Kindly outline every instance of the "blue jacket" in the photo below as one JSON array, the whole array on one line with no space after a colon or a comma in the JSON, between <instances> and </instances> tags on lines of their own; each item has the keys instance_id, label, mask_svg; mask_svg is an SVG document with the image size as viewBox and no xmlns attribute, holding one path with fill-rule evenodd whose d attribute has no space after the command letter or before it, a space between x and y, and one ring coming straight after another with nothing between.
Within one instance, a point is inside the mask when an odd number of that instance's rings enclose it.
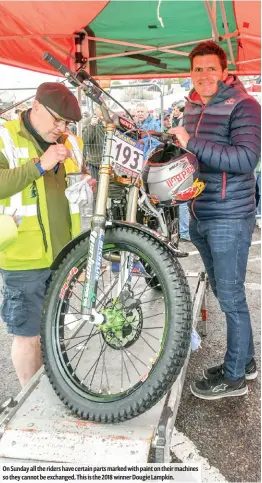
<instances>
[{"instance_id":1,"label":"blue jacket","mask_svg":"<svg viewBox=\"0 0 262 483\"><path fill-rule=\"evenodd\" d=\"M199 179L207 183L203 192L190 203L191 212L196 218L205 220L210 219L226 218L231 219L245 218L255 213L256 208L255 199L255 182L254 171L260 155L260 128L261 122L260 105L255 99L248 95L240 81L234 76L229 76L225 82L219 82L219 90L207 105L203 105L197 93L192 89L184 113L184 126L190 135L187 148L198 157L200 168Z\"/></svg>"},{"instance_id":2,"label":"blue jacket","mask_svg":"<svg viewBox=\"0 0 262 483\"><path fill-rule=\"evenodd\" d=\"M137 122L137 126L145 131L153 130L157 131L161 131L160 125L160 121L153 118L152 116L148 115L146 119L141 124ZM143 136L144 146L144 159L146 160L151 150L155 148L159 143L159 141L151 137L147 136L145 136L144 138Z\"/></svg>"}]
</instances>

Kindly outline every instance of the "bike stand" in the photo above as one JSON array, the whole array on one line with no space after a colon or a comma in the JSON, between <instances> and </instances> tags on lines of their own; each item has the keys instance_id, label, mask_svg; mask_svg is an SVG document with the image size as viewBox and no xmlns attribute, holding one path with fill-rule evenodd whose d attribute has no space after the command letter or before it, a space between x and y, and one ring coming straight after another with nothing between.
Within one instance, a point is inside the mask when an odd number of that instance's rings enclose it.
<instances>
[{"instance_id":1,"label":"bike stand","mask_svg":"<svg viewBox=\"0 0 262 483\"><path fill-rule=\"evenodd\" d=\"M73 465L84 464L101 465L105 466L145 464L147 462L166 463L170 462L170 442L175 423L190 354L190 350L179 376L168 394L156 405L150 410L135 419L115 424L100 424L82 420L73 415L64 405L56 395L42 369L34 376L30 382L16 398L12 399L0 408L0 463L5 464L39 463L69 463ZM206 291L207 281L205 273L195 273L187 272L193 300L193 326L197 326L199 319L203 322L201 336L206 335Z\"/></svg>"}]
</instances>

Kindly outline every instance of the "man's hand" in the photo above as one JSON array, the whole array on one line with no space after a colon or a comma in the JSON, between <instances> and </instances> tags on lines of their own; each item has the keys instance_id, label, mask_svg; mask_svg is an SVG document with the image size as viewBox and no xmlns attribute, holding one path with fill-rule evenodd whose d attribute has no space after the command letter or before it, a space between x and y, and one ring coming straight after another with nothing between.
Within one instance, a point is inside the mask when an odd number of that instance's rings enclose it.
<instances>
[{"instance_id":1,"label":"man's hand","mask_svg":"<svg viewBox=\"0 0 262 483\"><path fill-rule=\"evenodd\" d=\"M85 175L84 177L91 188L93 192L94 194L96 190L96 180L97 179L93 178L88 177L91 175L87 174L89 175Z\"/></svg>"},{"instance_id":2,"label":"man's hand","mask_svg":"<svg viewBox=\"0 0 262 483\"><path fill-rule=\"evenodd\" d=\"M177 126L179 127L172 128L168 131L170 134L174 134L177 138L180 144L183 148L187 148L187 145L190 138L189 134L183 126Z\"/></svg>"},{"instance_id":3,"label":"man's hand","mask_svg":"<svg viewBox=\"0 0 262 483\"><path fill-rule=\"evenodd\" d=\"M64 162L66 158L70 157L70 151L62 144L58 144L54 145L51 145L46 151L40 158L40 162L43 169L46 171L52 170L57 164L58 163L62 163Z\"/></svg>"}]
</instances>

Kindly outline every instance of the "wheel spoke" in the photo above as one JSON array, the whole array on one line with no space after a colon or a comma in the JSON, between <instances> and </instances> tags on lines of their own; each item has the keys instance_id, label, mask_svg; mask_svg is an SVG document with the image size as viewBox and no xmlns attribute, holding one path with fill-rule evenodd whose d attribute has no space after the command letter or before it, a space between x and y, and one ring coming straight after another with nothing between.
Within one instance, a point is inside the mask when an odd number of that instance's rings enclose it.
<instances>
[{"instance_id":1,"label":"wheel spoke","mask_svg":"<svg viewBox=\"0 0 262 483\"><path fill-rule=\"evenodd\" d=\"M158 338L153 335L149 333L143 329L143 332L152 338L153 338L158 341L159 341L159 338Z\"/></svg>"},{"instance_id":2,"label":"wheel spoke","mask_svg":"<svg viewBox=\"0 0 262 483\"><path fill-rule=\"evenodd\" d=\"M79 340L75 345L68 348L64 352L71 350L79 345ZM93 334L90 337L86 336L88 337L87 341L89 342L89 340L99 334L99 332L97 332ZM75 357L74 355L73 358ZM84 335L83 337L85 337ZM82 342L84 342L83 340Z\"/></svg>"},{"instance_id":3,"label":"wheel spoke","mask_svg":"<svg viewBox=\"0 0 262 483\"><path fill-rule=\"evenodd\" d=\"M106 344L104 343L96 360L91 367L84 378L82 379L81 384L83 384L83 383L92 370L94 368L92 367L97 367L97 363L99 362L101 356L105 351L107 348ZM90 385L89 386L90 388Z\"/></svg>"},{"instance_id":4,"label":"wheel spoke","mask_svg":"<svg viewBox=\"0 0 262 483\"><path fill-rule=\"evenodd\" d=\"M134 363L129 356L127 351L125 349L124 353L125 351L125 354L131 363L133 367L137 373L140 378L142 376L140 372L138 370L134 364Z\"/></svg>"},{"instance_id":5,"label":"wheel spoke","mask_svg":"<svg viewBox=\"0 0 262 483\"><path fill-rule=\"evenodd\" d=\"M157 354L156 350L150 345L142 335L143 334L140 335L141 337L147 345L149 347L150 347L151 350L156 354Z\"/></svg>"}]
</instances>

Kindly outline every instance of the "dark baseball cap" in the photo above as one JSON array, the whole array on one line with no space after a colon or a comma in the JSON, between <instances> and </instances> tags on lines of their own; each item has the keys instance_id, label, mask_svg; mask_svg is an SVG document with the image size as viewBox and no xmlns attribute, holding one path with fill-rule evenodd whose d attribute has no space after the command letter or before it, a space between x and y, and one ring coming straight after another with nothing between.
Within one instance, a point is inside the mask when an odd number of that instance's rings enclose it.
<instances>
[{"instance_id":1,"label":"dark baseball cap","mask_svg":"<svg viewBox=\"0 0 262 483\"><path fill-rule=\"evenodd\" d=\"M52 82L45 82L38 87L36 94L36 100L43 105L48 107L57 113L58 115L67 120L76 121L80 121L82 116L78 102L74 95L67 87L60 83Z\"/></svg>"}]
</instances>

